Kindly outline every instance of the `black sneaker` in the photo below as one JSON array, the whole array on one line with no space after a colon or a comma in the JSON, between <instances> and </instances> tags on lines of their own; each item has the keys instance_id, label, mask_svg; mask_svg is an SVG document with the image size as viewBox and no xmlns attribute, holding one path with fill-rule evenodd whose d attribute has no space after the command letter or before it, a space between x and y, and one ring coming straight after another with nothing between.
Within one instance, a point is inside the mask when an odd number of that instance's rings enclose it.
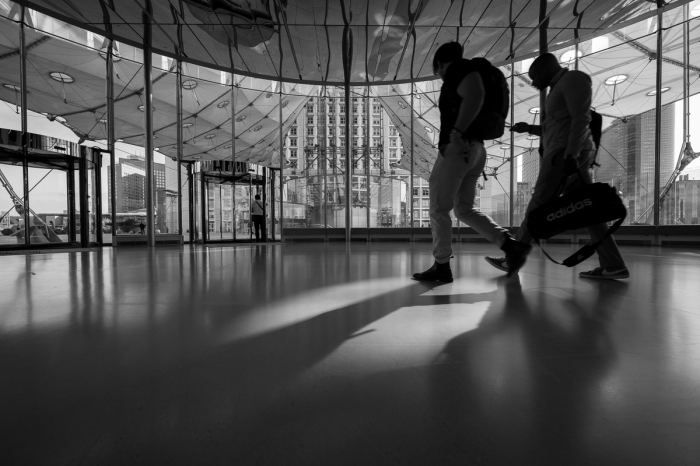
<instances>
[{"instance_id":1,"label":"black sneaker","mask_svg":"<svg viewBox=\"0 0 700 466\"><path fill-rule=\"evenodd\" d=\"M508 265L506 261L505 257L496 258L492 257L485 257L485 259L489 264L498 269L505 272L508 272Z\"/></svg>"},{"instance_id":2,"label":"black sneaker","mask_svg":"<svg viewBox=\"0 0 700 466\"><path fill-rule=\"evenodd\" d=\"M604 268L602 267L598 267L590 271L582 272L579 273L579 277L583 278L616 280L629 278L630 276L629 270L625 266L621 267L608 267Z\"/></svg>"},{"instance_id":3,"label":"black sneaker","mask_svg":"<svg viewBox=\"0 0 700 466\"><path fill-rule=\"evenodd\" d=\"M505 252L505 261L504 266L507 266L507 276L509 277L518 272L519 270L524 264L531 249L531 245L509 238L508 238L503 245L501 249Z\"/></svg>"},{"instance_id":4,"label":"black sneaker","mask_svg":"<svg viewBox=\"0 0 700 466\"><path fill-rule=\"evenodd\" d=\"M453 282L453 278L451 270L448 263L442 266L440 264L434 263L433 266L424 272L418 273L413 273L413 279L420 281L435 281L449 283Z\"/></svg>"}]
</instances>

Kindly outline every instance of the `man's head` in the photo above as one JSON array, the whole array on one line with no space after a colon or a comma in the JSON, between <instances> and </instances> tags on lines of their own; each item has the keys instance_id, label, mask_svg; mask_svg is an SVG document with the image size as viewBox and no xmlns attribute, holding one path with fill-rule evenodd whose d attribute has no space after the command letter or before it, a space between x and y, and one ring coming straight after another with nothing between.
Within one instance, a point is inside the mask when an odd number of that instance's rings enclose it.
<instances>
[{"instance_id":1,"label":"man's head","mask_svg":"<svg viewBox=\"0 0 700 466\"><path fill-rule=\"evenodd\" d=\"M255 200L260 200L261 198L262 197L258 194L255 195Z\"/></svg>"},{"instance_id":2,"label":"man's head","mask_svg":"<svg viewBox=\"0 0 700 466\"><path fill-rule=\"evenodd\" d=\"M541 90L546 88L557 73L562 69L556 57L550 53L544 53L534 60L529 69L528 74L534 87Z\"/></svg>"},{"instance_id":3,"label":"man's head","mask_svg":"<svg viewBox=\"0 0 700 466\"><path fill-rule=\"evenodd\" d=\"M433 69L434 73L439 75L443 79L448 65L454 61L462 58L463 52L463 46L457 42L449 42L440 46L436 52L433 61Z\"/></svg>"}]
</instances>

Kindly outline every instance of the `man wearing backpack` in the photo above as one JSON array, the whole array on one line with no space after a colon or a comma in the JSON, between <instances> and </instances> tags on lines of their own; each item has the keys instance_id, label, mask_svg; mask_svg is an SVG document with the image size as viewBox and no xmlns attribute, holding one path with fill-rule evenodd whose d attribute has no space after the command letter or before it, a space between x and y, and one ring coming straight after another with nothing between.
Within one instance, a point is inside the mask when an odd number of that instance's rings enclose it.
<instances>
[{"instance_id":1,"label":"man wearing backpack","mask_svg":"<svg viewBox=\"0 0 700 466\"><path fill-rule=\"evenodd\" d=\"M588 168L595 162L596 147L589 127L591 119L592 86L590 77L586 73L561 67L555 56L545 52L532 63L528 73L534 87L540 90L550 87L551 89L546 101L545 116L542 126L518 122L510 131L525 132L542 137L543 150L538 178L522 224L514 238L530 245L533 240L527 228L527 216L531 210L544 204L559 195L563 184L564 193L576 188L583 183L588 184L592 182ZM599 257L600 266L592 270L580 273L579 277L597 279L620 279L629 278L629 272L613 238L609 235L596 250ZM594 242L604 237L608 227L605 223L587 227ZM504 272L509 270L509 257L494 258L486 257L487 262Z\"/></svg>"},{"instance_id":2,"label":"man wearing backpack","mask_svg":"<svg viewBox=\"0 0 700 466\"><path fill-rule=\"evenodd\" d=\"M507 271L509 276L517 271L524 263L531 246L514 240L507 231L473 206L478 182L486 162L486 152L482 141L503 135L508 99L503 97L505 81L501 72L484 59L466 60L462 58L463 48L458 42L442 44L436 52L433 62L434 70L443 80L439 102L441 121L438 157L429 178L430 198L430 216L433 241L434 265L424 272L414 274L413 279L425 281L452 282L453 278L449 262L452 255L452 222L449 213L453 208L457 218L471 227L488 240L498 245L505 253L509 265Z\"/></svg>"}]
</instances>

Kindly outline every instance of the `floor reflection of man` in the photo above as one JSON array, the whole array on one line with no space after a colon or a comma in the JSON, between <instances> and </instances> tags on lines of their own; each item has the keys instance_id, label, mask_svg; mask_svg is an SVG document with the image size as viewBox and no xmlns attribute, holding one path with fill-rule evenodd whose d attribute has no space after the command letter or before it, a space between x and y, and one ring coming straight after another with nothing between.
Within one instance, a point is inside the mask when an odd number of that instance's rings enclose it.
<instances>
[{"instance_id":1,"label":"floor reflection of man","mask_svg":"<svg viewBox=\"0 0 700 466\"><path fill-rule=\"evenodd\" d=\"M466 332L449 341L440 356L441 365L434 368L431 385L437 410L446 413L460 425L454 427L461 441L470 432L479 437L486 455L505 464L594 464L598 452L593 449L590 436L594 425L599 422L596 397L600 382L615 364L615 354L612 342L607 333L608 314L615 308L615 299L602 289L595 298L582 306L580 296L562 297L558 289L549 294L545 289L529 290L524 295L519 281L497 280L499 290L479 296L479 300L492 300L490 308L477 329ZM501 449L503 443L510 445L508 449Z\"/></svg>"}]
</instances>

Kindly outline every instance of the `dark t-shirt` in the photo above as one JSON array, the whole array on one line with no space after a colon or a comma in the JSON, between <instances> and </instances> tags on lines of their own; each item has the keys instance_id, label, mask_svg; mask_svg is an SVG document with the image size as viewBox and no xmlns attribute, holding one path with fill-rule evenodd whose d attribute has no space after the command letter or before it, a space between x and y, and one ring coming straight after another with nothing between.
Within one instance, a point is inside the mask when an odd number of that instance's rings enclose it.
<instances>
[{"instance_id":1,"label":"dark t-shirt","mask_svg":"<svg viewBox=\"0 0 700 466\"><path fill-rule=\"evenodd\" d=\"M439 105L441 124L440 130L439 147L449 143L450 139L450 132L453 128L457 119L458 113L462 100L457 91L459 85L468 74L477 70L470 60L464 59L459 59L451 63L447 69L441 90L439 101ZM465 135L468 135L468 130Z\"/></svg>"}]
</instances>

